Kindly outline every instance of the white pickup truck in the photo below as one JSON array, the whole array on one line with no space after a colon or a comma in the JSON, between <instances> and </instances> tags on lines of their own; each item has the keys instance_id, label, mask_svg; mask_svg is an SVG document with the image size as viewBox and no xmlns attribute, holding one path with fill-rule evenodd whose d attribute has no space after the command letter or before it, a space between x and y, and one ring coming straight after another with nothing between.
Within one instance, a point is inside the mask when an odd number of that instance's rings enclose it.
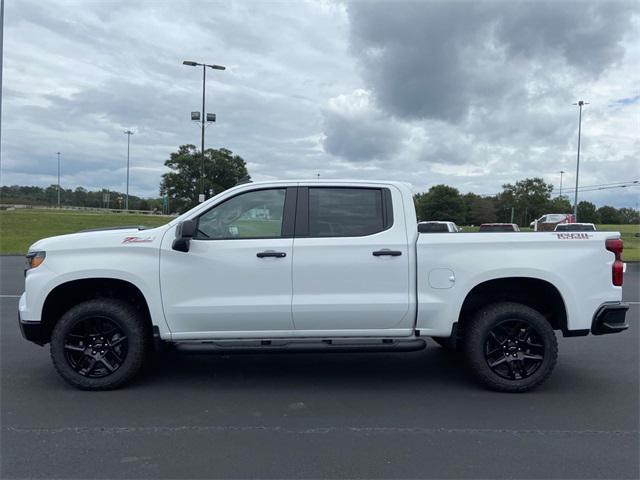
<instances>
[{"instance_id":1,"label":"white pickup truck","mask_svg":"<svg viewBox=\"0 0 640 480\"><path fill-rule=\"evenodd\" d=\"M242 184L221 193L161 227L105 229L43 239L30 246L24 292L19 303L19 321L24 337L40 345L50 343L52 361L63 378L76 387L94 390L116 388L136 375L151 350L166 345L190 352L403 352L423 349L429 336L444 346L463 351L475 376L489 388L520 393L541 384L550 374L557 360L556 330L567 336L613 333L626 329L625 315L628 306L621 302L623 277L622 244L619 233L589 232L419 234L410 186L398 182L324 181L276 181Z\"/></svg>"}]
</instances>

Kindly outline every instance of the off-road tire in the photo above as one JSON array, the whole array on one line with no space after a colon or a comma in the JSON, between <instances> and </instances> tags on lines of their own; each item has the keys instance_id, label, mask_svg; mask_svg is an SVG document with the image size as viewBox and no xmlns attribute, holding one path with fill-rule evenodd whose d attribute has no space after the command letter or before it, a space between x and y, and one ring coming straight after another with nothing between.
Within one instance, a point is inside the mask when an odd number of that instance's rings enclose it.
<instances>
[{"instance_id":1,"label":"off-road tire","mask_svg":"<svg viewBox=\"0 0 640 480\"><path fill-rule=\"evenodd\" d=\"M509 302L502 302L490 305L480 310L466 326L463 341L465 355L469 366L474 375L482 384L496 391L509 392L526 392L542 384L551 374L556 364L558 348L555 334L551 326L544 316L534 309L522 304ZM529 325L544 349L541 362L535 371L525 378L513 379L505 378L491 368L486 354L488 349L488 338L494 330L509 321L517 321Z\"/></svg>"},{"instance_id":2,"label":"off-road tire","mask_svg":"<svg viewBox=\"0 0 640 480\"><path fill-rule=\"evenodd\" d=\"M51 338L50 353L54 366L63 379L73 386L83 390L106 390L115 389L130 381L141 370L149 352L150 339L150 332L140 313L129 303L115 299L95 299L80 303L64 313L54 327ZM92 378L81 374L74 370L65 353L65 343L69 332L81 322L95 316L105 318L119 327L126 337L127 343L126 355L117 369L111 373L101 378Z\"/></svg>"}]
</instances>

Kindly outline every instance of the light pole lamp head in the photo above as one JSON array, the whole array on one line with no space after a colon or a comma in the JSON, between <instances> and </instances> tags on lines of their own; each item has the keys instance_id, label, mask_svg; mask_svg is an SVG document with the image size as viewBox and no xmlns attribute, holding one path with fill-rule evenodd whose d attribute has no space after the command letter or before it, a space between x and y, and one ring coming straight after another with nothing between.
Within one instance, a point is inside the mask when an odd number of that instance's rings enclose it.
<instances>
[{"instance_id":1,"label":"light pole lamp head","mask_svg":"<svg viewBox=\"0 0 640 480\"><path fill-rule=\"evenodd\" d=\"M194 121L200 121L200 112L198 111L192 111L191 114L191 120Z\"/></svg>"},{"instance_id":2,"label":"light pole lamp head","mask_svg":"<svg viewBox=\"0 0 640 480\"><path fill-rule=\"evenodd\" d=\"M215 65L206 65L213 69L218 70L226 70L226 67L221 65L217 65L213 64Z\"/></svg>"},{"instance_id":3,"label":"light pole lamp head","mask_svg":"<svg viewBox=\"0 0 640 480\"><path fill-rule=\"evenodd\" d=\"M193 61L189 61L185 60L184 62L183 60L183 65L192 66L196 66L200 65L198 63Z\"/></svg>"},{"instance_id":4,"label":"light pole lamp head","mask_svg":"<svg viewBox=\"0 0 640 480\"><path fill-rule=\"evenodd\" d=\"M206 116L206 121L209 122L215 122L216 120L216 114L214 113L207 113Z\"/></svg>"}]
</instances>

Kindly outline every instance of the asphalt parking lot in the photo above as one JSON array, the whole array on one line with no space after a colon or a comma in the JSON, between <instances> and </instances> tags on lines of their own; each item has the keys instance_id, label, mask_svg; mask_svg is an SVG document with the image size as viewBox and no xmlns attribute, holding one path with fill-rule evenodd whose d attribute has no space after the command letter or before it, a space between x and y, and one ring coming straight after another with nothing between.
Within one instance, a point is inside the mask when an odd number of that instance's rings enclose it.
<instances>
[{"instance_id":1,"label":"asphalt parking lot","mask_svg":"<svg viewBox=\"0 0 640 480\"><path fill-rule=\"evenodd\" d=\"M17 324L17 296L23 288L21 257L0 257L1 415L1 478L286 478L350 477L391 478L639 478L639 265L630 263L625 280L624 300L634 302L628 315L632 327L625 333L600 337L560 338L560 358L553 376L538 390L525 394L499 394L476 386L459 359L431 343L426 351L406 354L189 356L167 355L157 358L144 377L125 389L109 392L80 392L68 386L55 374L47 350L22 340Z\"/></svg>"}]
</instances>

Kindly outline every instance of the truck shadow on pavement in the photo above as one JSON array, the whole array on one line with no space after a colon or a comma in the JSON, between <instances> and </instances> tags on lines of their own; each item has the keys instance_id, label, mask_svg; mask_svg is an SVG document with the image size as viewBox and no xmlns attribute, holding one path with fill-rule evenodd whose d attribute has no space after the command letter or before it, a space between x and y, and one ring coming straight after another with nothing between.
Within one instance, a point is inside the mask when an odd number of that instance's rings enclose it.
<instances>
[{"instance_id":1,"label":"truck shadow on pavement","mask_svg":"<svg viewBox=\"0 0 640 480\"><path fill-rule=\"evenodd\" d=\"M409 353L309 354L236 354L232 355L216 354L208 355L165 352L155 355L143 376L134 383L147 385L174 383L182 388L191 384L201 386L206 383L218 389L228 387L236 389L241 382L257 390L263 386L272 386L276 382L281 385L295 385L297 389L306 385L313 387L340 388L348 386L352 388L369 387L374 384L415 386L417 380L428 380L431 385L444 384L450 387L456 385L466 388L477 388L460 355L430 344L425 351Z\"/></svg>"},{"instance_id":2,"label":"truck shadow on pavement","mask_svg":"<svg viewBox=\"0 0 640 480\"><path fill-rule=\"evenodd\" d=\"M248 389L256 393L263 389L270 389L276 384L283 388L310 389L371 389L377 385L404 390L413 390L424 387L430 390L481 392L496 394L478 384L468 369L462 353L450 352L430 342L426 350L412 353L304 354L188 354L169 351L155 355L148 365L145 372L128 387L164 388L173 386L182 389L210 387L218 391L225 390ZM560 358L555 372L545 384L537 388L535 392L553 391L559 393L566 391L589 394L602 388L616 387L616 381L607 374L602 375L583 363Z\"/></svg>"}]
</instances>

